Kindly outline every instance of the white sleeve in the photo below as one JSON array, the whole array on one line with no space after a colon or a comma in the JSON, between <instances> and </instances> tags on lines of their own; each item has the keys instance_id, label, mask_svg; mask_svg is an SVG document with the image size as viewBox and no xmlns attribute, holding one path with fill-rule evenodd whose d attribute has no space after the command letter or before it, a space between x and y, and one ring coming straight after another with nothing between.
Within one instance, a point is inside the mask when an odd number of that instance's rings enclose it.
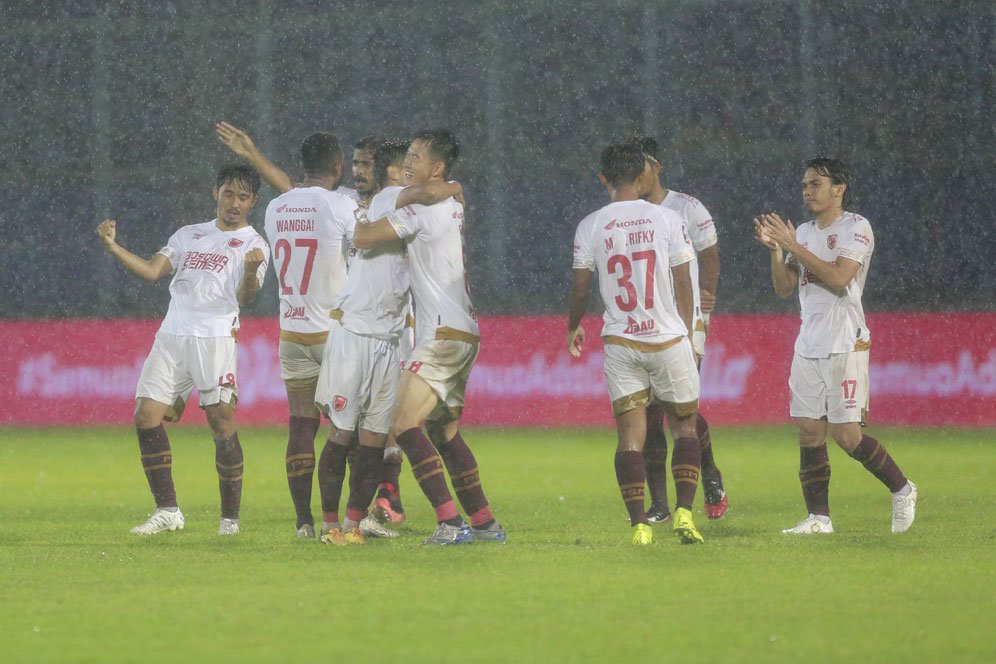
<instances>
[{"instance_id":1,"label":"white sleeve","mask_svg":"<svg viewBox=\"0 0 996 664\"><path fill-rule=\"evenodd\" d=\"M386 217L400 239L406 240L414 236L423 230L419 215L414 210L410 205L404 208L391 210Z\"/></svg>"},{"instance_id":2,"label":"white sleeve","mask_svg":"<svg viewBox=\"0 0 996 664\"><path fill-rule=\"evenodd\" d=\"M595 260L591 244L590 231L589 225L583 221L577 226L573 247L573 269L587 269L591 271L596 271Z\"/></svg>"},{"instance_id":3,"label":"white sleeve","mask_svg":"<svg viewBox=\"0 0 996 664\"><path fill-rule=\"evenodd\" d=\"M256 276L260 287L262 287L269 264L270 260L270 250L268 244L262 237L258 237L255 241L250 244L249 249L260 248L264 255L264 260L257 269Z\"/></svg>"},{"instance_id":4,"label":"white sleeve","mask_svg":"<svg viewBox=\"0 0 996 664\"><path fill-rule=\"evenodd\" d=\"M850 259L862 264L866 261L873 247L873 236L870 224L863 219L856 223L851 230L839 238L840 246L837 256Z\"/></svg>"},{"instance_id":5,"label":"white sleeve","mask_svg":"<svg viewBox=\"0 0 996 664\"><path fill-rule=\"evenodd\" d=\"M688 207L688 230L691 242L696 252L700 252L711 246L715 245L718 241L716 230L711 215L703 204L697 202Z\"/></svg>"},{"instance_id":6,"label":"white sleeve","mask_svg":"<svg viewBox=\"0 0 996 664\"><path fill-rule=\"evenodd\" d=\"M670 267L674 267L689 262L695 258L695 250L692 245L684 224L680 222L675 214L675 223L668 224L670 228L669 241L669 263Z\"/></svg>"},{"instance_id":7,"label":"white sleeve","mask_svg":"<svg viewBox=\"0 0 996 664\"><path fill-rule=\"evenodd\" d=\"M157 252L167 258L171 264L172 272L176 272L180 264L180 261L184 253L182 242L182 237L183 229L181 228L174 233L168 240L166 245Z\"/></svg>"}]
</instances>

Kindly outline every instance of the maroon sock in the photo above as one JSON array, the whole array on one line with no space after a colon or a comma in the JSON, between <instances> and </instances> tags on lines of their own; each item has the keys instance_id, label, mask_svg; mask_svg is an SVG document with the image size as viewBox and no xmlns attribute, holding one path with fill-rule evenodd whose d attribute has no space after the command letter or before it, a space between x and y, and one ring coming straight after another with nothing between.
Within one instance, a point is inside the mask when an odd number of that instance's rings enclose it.
<instances>
[{"instance_id":1,"label":"maroon sock","mask_svg":"<svg viewBox=\"0 0 996 664\"><path fill-rule=\"evenodd\" d=\"M446 483L442 460L436 449L420 428L415 427L399 434L396 439L408 458L413 473L423 492L434 508L439 522L448 521L459 516Z\"/></svg>"},{"instance_id":2,"label":"maroon sock","mask_svg":"<svg viewBox=\"0 0 996 664\"><path fill-rule=\"evenodd\" d=\"M645 445L643 451L647 487L650 495L652 509L666 514L670 512L668 499L667 478L667 439L664 427L664 408L658 405L647 407L647 433Z\"/></svg>"},{"instance_id":3,"label":"maroon sock","mask_svg":"<svg viewBox=\"0 0 996 664\"><path fill-rule=\"evenodd\" d=\"M818 515L829 516L828 496L831 473L831 468L826 445L822 444L818 447L800 447L800 470L799 475L805 502L809 513Z\"/></svg>"},{"instance_id":4,"label":"maroon sock","mask_svg":"<svg viewBox=\"0 0 996 664\"><path fill-rule=\"evenodd\" d=\"M160 508L173 508L177 507L176 495L171 473L172 456L167 433L164 426L160 425L149 429L136 429L140 448L141 459L148 483L156 504Z\"/></svg>"},{"instance_id":5,"label":"maroon sock","mask_svg":"<svg viewBox=\"0 0 996 664\"><path fill-rule=\"evenodd\" d=\"M889 488L890 492L896 493L906 485L907 479L885 448L876 439L863 435L859 444L851 454L853 458L861 462L865 468Z\"/></svg>"},{"instance_id":6,"label":"maroon sock","mask_svg":"<svg viewBox=\"0 0 996 664\"><path fill-rule=\"evenodd\" d=\"M323 520L329 522L338 522L338 511L346 469L346 460L349 449L345 446L328 439L319 458L318 471L318 482L320 491L323 514Z\"/></svg>"},{"instance_id":7,"label":"maroon sock","mask_svg":"<svg viewBox=\"0 0 996 664\"><path fill-rule=\"evenodd\" d=\"M311 500L315 463L314 440L320 425L320 419L292 415L289 420L289 436L285 459L288 485L297 516L297 527L299 528L306 524L314 524L311 508Z\"/></svg>"},{"instance_id":8,"label":"maroon sock","mask_svg":"<svg viewBox=\"0 0 996 664\"><path fill-rule=\"evenodd\" d=\"M701 460L700 467L703 475L719 474L719 470L716 466L713 455L710 432L708 423L703 416L699 412L696 422L696 430L701 450Z\"/></svg>"},{"instance_id":9,"label":"maroon sock","mask_svg":"<svg viewBox=\"0 0 996 664\"><path fill-rule=\"evenodd\" d=\"M469 515L472 526L481 527L489 525L494 519L482 487L476 459L458 431L454 438L441 447L440 451L458 499L465 513Z\"/></svg>"},{"instance_id":10,"label":"maroon sock","mask_svg":"<svg viewBox=\"0 0 996 664\"><path fill-rule=\"evenodd\" d=\"M381 480L378 487L377 498L383 498L396 501L400 499L399 482L403 459L401 454L391 454L383 459L382 466Z\"/></svg>"},{"instance_id":11,"label":"maroon sock","mask_svg":"<svg viewBox=\"0 0 996 664\"><path fill-rule=\"evenodd\" d=\"M642 452L632 451L617 451L615 455L615 470L620 491L630 518L631 525L648 524L645 508L645 501L644 486L646 479L646 475L643 456Z\"/></svg>"},{"instance_id":12,"label":"maroon sock","mask_svg":"<svg viewBox=\"0 0 996 664\"><path fill-rule=\"evenodd\" d=\"M361 445L356 445L354 463L350 472L349 486L350 490L347 502L347 511L365 516L376 491L382 471L383 449Z\"/></svg>"},{"instance_id":13,"label":"maroon sock","mask_svg":"<svg viewBox=\"0 0 996 664\"><path fill-rule=\"evenodd\" d=\"M219 488L221 499L221 514L222 518L238 519L240 508L243 480L244 458L237 432L226 440L215 440L216 450L216 466L219 479Z\"/></svg>"},{"instance_id":14,"label":"maroon sock","mask_svg":"<svg viewBox=\"0 0 996 664\"><path fill-rule=\"evenodd\" d=\"M677 508L691 509L698 483L700 467L701 449L699 442L696 438L684 437L675 440L671 468L676 490L676 504Z\"/></svg>"}]
</instances>

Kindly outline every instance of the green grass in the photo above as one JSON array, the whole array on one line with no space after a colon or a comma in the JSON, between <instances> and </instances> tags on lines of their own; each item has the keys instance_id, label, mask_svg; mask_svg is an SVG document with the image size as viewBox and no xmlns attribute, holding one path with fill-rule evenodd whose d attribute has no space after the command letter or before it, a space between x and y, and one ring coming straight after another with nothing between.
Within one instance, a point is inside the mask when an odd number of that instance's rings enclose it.
<instances>
[{"instance_id":1,"label":"green grass","mask_svg":"<svg viewBox=\"0 0 996 664\"><path fill-rule=\"evenodd\" d=\"M889 492L838 449L832 449L834 536L816 538L783 536L778 531L805 516L797 479L798 454L789 428L719 429L713 433L717 457L730 492L731 510L723 521L707 522L697 499L696 519L707 544L683 548L662 525L651 547L633 548L613 472L613 434L609 431L468 430L492 505L510 534L506 546L477 544L451 549L427 549L418 544L433 527L432 514L405 466L402 483L410 518L399 540L338 549L296 539L283 468L284 432L248 428L241 433L247 464L241 536L217 538L217 500L212 441L203 430L174 428L171 432L178 497L188 520L186 530L143 539L127 533L151 508L133 432L124 429L0 430L0 661L25 661L339 661L613 662L671 660L731 662L802 661L996 661L994 632L993 431L875 429L875 433L921 489L916 526L903 536L889 533Z\"/></svg>"}]
</instances>

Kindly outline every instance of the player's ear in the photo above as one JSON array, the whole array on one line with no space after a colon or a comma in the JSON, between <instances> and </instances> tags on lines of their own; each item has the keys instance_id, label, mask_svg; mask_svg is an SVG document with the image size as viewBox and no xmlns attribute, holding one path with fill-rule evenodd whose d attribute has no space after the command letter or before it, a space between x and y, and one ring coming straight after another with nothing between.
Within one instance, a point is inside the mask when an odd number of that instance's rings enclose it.
<instances>
[{"instance_id":1,"label":"player's ear","mask_svg":"<svg viewBox=\"0 0 996 664\"><path fill-rule=\"evenodd\" d=\"M609 182L605 177L603 173L599 172L598 175L599 182L605 187L609 187Z\"/></svg>"}]
</instances>

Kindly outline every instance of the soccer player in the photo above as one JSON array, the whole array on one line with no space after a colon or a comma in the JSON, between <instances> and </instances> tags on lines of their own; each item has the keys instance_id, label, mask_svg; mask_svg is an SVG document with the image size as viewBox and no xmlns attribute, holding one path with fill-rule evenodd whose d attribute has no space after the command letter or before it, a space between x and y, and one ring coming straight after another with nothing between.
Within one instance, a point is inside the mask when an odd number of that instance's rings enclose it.
<instances>
[{"instance_id":1,"label":"soccer player","mask_svg":"<svg viewBox=\"0 0 996 664\"><path fill-rule=\"evenodd\" d=\"M798 287L802 322L794 351L789 380L791 395L790 413L798 427L800 448L800 479L808 516L784 533L803 534L833 533L828 497L831 468L825 441L828 427L833 440L891 490L892 496L892 533L908 531L915 518L917 487L907 479L888 452L876 439L862 433L869 406L869 352L872 339L864 315L861 299L876 241L867 218L845 210L849 200L849 174L844 164L837 159L818 158L807 161L802 183L803 202L813 219L795 229L790 221L783 221L778 214L763 214L754 220L756 239L769 249L772 281L776 294L785 299Z\"/></svg>"},{"instance_id":2,"label":"soccer player","mask_svg":"<svg viewBox=\"0 0 996 664\"><path fill-rule=\"evenodd\" d=\"M452 198L432 206L408 205L392 210L386 218L358 226L355 238L357 246L364 249L404 239L409 258L416 319L416 345L411 358L403 368L390 429L408 458L417 481L436 512L438 528L424 543L430 545L453 545L475 540L505 542L505 530L495 519L483 490L476 459L458 431L467 381L479 349L479 331L467 284L463 245L463 205ZM441 129L416 132L406 157L406 176L412 185L442 184L459 153L459 146L450 130ZM452 499L443 472L444 464L464 511L470 516L470 526L463 520ZM421 429L427 423L431 440Z\"/></svg>"},{"instance_id":3,"label":"soccer player","mask_svg":"<svg viewBox=\"0 0 996 664\"><path fill-rule=\"evenodd\" d=\"M646 136L633 139L643 150L652 172L651 191L645 200L676 212L681 218L695 251L695 259L689 264L694 292L693 347L699 367L705 354L705 345L710 315L715 305L720 266L717 234L711 215L702 203L694 197L668 189L661 182L662 159L660 147L655 139ZM664 409L658 404L650 404L647 409L648 417L648 438L643 452L646 465L648 487L651 499L651 510L647 513L650 523L669 521L671 517L668 502L666 478L667 441L663 425ZM699 410L696 423L697 437L702 448L701 475L706 515L711 519L721 519L727 511L728 502L720 471L714 461L709 424Z\"/></svg>"},{"instance_id":4,"label":"soccer player","mask_svg":"<svg viewBox=\"0 0 996 664\"><path fill-rule=\"evenodd\" d=\"M605 373L619 436L614 469L633 529L632 543L639 545L651 544L652 534L645 511L644 488L646 477L643 449L647 434L647 405L656 398L668 412L668 422L675 440L672 467L677 497L672 526L680 542L690 544L704 541L694 524L690 510L698 482L701 450L695 431L699 381L690 334L694 305L690 266L695 252L676 213L641 199L651 189L642 148L632 143L609 146L602 151L599 178L610 194L612 202L580 221L574 240L573 282L568 301L568 350L574 358L581 355L585 334L581 325L596 272L605 309L602 335L605 346Z\"/></svg>"},{"instance_id":5,"label":"soccer player","mask_svg":"<svg viewBox=\"0 0 996 664\"><path fill-rule=\"evenodd\" d=\"M213 192L217 205L215 220L181 227L151 259L142 259L116 243L116 220L103 220L96 230L106 250L131 272L145 281L156 282L172 273L170 305L145 362L137 386L134 418L143 465L157 508L147 521L130 531L144 536L184 528L185 520L178 507L171 471L172 454L163 421L178 421L191 391L196 388L215 441L221 503L220 535L238 534L243 472L243 453L237 432L235 406L237 400L236 343L240 309L249 305L262 285L270 253L262 237L248 223L248 213L257 201L260 179L256 170L237 164L220 169Z\"/></svg>"},{"instance_id":6,"label":"soccer player","mask_svg":"<svg viewBox=\"0 0 996 664\"><path fill-rule=\"evenodd\" d=\"M352 262L344 291L332 314L333 320L316 394L316 402L332 423L331 443L340 450L340 467L344 472L345 452L357 432L358 444L354 449L355 460L351 466L346 518L339 527L331 527L321 541L334 544L362 543L367 536L396 538L397 534L366 513L382 475L384 449L387 444L391 410L396 397L400 371L399 340L404 332L408 315L410 277L403 243L398 239L370 249L361 249ZM374 190L381 189L372 199L367 214L376 218L383 218L398 205L433 204L459 193L459 185L443 183L426 187L379 186L388 170L394 171L393 183L400 180L400 168L391 162L403 158L408 143L386 142L375 151L381 176ZM362 212L358 223L369 223Z\"/></svg>"}]
</instances>

